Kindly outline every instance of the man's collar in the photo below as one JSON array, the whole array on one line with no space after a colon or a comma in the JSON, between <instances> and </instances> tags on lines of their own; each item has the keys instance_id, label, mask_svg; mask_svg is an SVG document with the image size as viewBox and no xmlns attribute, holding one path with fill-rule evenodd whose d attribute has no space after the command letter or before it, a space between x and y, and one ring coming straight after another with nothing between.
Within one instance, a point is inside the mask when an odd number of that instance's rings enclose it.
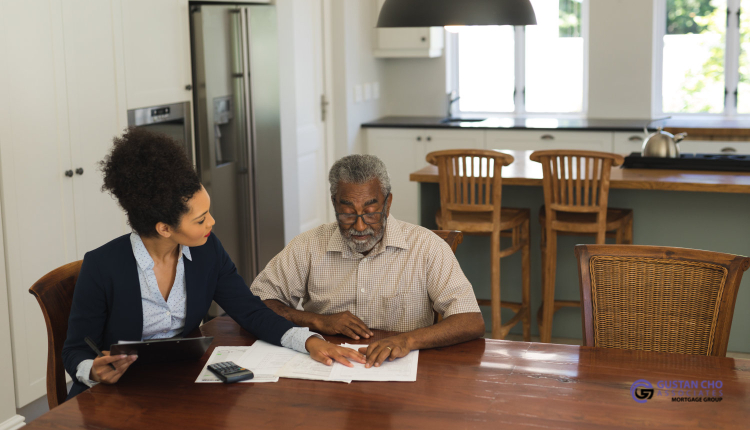
<instances>
[{"instance_id":1,"label":"man's collar","mask_svg":"<svg viewBox=\"0 0 750 430\"><path fill-rule=\"evenodd\" d=\"M378 254L382 252L388 247L393 247L403 249L409 249L401 222L396 219L391 215L389 215L383 238L377 243L370 254ZM348 258L352 256L353 252L346 242L341 233L338 223L335 223L335 228L328 243L327 251L336 252L341 252L343 258Z\"/></svg>"},{"instance_id":2,"label":"man's collar","mask_svg":"<svg viewBox=\"0 0 750 430\"><path fill-rule=\"evenodd\" d=\"M154 262L147 250L140 236L136 233L132 232L130 236L131 245L134 252L142 252L144 256L147 256L143 260L136 258L137 263L143 271L153 269L154 265ZM182 249L182 255L186 257L188 260L192 261L192 258L189 247L183 244Z\"/></svg>"}]
</instances>

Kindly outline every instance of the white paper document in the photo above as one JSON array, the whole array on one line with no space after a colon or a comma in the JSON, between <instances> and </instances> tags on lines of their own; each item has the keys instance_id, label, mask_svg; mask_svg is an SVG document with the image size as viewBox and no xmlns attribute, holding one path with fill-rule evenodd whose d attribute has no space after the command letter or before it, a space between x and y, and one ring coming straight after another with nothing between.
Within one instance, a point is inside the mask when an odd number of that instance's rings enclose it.
<instances>
[{"instance_id":1,"label":"white paper document","mask_svg":"<svg viewBox=\"0 0 750 430\"><path fill-rule=\"evenodd\" d=\"M321 363L314 360L308 355L300 354L288 362L280 371L277 375L280 377L289 378L317 380L350 383L351 378L338 378L332 377L332 373L337 366L346 367L336 362L330 366Z\"/></svg>"},{"instance_id":2,"label":"white paper document","mask_svg":"<svg viewBox=\"0 0 750 430\"><path fill-rule=\"evenodd\" d=\"M349 379L355 381L389 381L412 382L416 382L419 350L411 351L411 352L404 357L396 359L393 361L386 360L378 367L365 368L364 364L352 362L354 367L352 368L336 363L333 367L330 377L333 379ZM345 344L341 346L357 350L362 347L367 347L367 345L355 345Z\"/></svg>"},{"instance_id":3,"label":"white paper document","mask_svg":"<svg viewBox=\"0 0 750 430\"><path fill-rule=\"evenodd\" d=\"M222 383L207 367L211 364L228 361L232 361L242 367L250 368L241 363L241 359L250 347L246 346L232 347L220 347L215 348L207 362L195 382L198 383ZM278 382L278 377L274 375L259 375L254 373L253 379L240 382L252 383L273 382Z\"/></svg>"},{"instance_id":4,"label":"white paper document","mask_svg":"<svg viewBox=\"0 0 750 430\"><path fill-rule=\"evenodd\" d=\"M412 382L416 381L419 351L412 351L407 356L391 361L386 361L378 367L365 368L364 365L351 361L354 367L350 368L337 362L330 366L314 361L308 354L300 353L290 349L277 346L258 340L252 346L226 347L216 347L196 381L197 383L220 382L206 367L210 364L226 361L231 361L254 372L254 378L245 382L277 382L279 377L351 383L353 381L391 381ZM345 344L341 346L357 350L368 345L357 345Z\"/></svg>"}]
</instances>

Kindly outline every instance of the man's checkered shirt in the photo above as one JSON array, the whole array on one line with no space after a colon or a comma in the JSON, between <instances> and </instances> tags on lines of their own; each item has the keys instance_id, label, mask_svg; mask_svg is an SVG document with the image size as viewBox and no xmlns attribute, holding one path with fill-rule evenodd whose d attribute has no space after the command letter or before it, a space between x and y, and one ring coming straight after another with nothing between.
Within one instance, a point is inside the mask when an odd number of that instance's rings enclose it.
<instances>
[{"instance_id":1,"label":"man's checkered shirt","mask_svg":"<svg viewBox=\"0 0 750 430\"><path fill-rule=\"evenodd\" d=\"M251 290L263 300L274 299L297 309L300 302L305 311L321 314L331 314L348 311L357 316L371 329L405 332L433 325L433 309L445 317L460 313L480 312L473 290L447 243L428 229L397 220L390 216L382 239L367 256L351 250L341 234L337 223L326 224L297 236L270 262L252 284Z\"/></svg>"}]
</instances>

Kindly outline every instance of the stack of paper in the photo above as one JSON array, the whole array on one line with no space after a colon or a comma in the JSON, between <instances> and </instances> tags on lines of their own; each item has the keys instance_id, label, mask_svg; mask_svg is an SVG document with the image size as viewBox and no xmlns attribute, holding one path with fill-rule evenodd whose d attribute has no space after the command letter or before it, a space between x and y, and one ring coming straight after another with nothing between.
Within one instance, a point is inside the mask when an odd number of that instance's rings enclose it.
<instances>
[{"instance_id":1,"label":"stack of paper","mask_svg":"<svg viewBox=\"0 0 750 430\"><path fill-rule=\"evenodd\" d=\"M386 361L378 367L365 368L363 364L352 362L355 367L351 368L337 362L330 366L315 361L307 354L300 353L287 348L278 347L259 340L249 347L216 347L206 365L196 381L200 383L211 382L221 382L206 368L210 364L226 361L232 361L240 366L251 370L255 375L253 379L244 382L277 382L279 377L328 381L349 383L353 381L392 381L415 382L416 378L419 351L412 351L407 356L391 361ZM341 346L356 349L368 346L345 344Z\"/></svg>"}]
</instances>

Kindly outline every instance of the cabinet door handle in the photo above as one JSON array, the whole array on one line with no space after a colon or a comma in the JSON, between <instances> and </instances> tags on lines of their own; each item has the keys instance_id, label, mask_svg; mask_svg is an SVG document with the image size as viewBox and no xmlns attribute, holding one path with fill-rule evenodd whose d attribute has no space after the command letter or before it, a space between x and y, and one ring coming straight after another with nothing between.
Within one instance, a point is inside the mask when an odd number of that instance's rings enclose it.
<instances>
[{"instance_id":1,"label":"cabinet door handle","mask_svg":"<svg viewBox=\"0 0 750 430\"><path fill-rule=\"evenodd\" d=\"M546 134L541 136L541 140L554 140L554 136L549 134Z\"/></svg>"},{"instance_id":2,"label":"cabinet door handle","mask_svg":"<svg viewBox=\"0 0 750 430\"><path fill-rule=\"evenodd\" d=\"M428 141L431 141L431 136L429 136L425 139Z\"/></svg>"},{"instance_id":3,"label":"cabinet door handle","mask_svg":"<svg viewBox=\"0 0 750 430\"><path fill-rule=\"evenodd\" d=\"M419 141L423 140L422 139L421 135L420 137L419 135L416 140Z\"/></svg>"},{"instance_id":4,"label":"cabinet door handle","mask_svg":"<svg viewBox=\"0 0 750 430\"><path fill-rule=\"evenodd\" d=\"M426 42L426 37L421 37L421 41L424 42Z\"/></svg>"},{"instance_id":5,"label":"cabinet door handle","mask_svg":"<svg viewBox=\"0 0 750 430\"><path fill-rule=\"evenodd\" d=\"M73 170L66 170L64 173L66 177L73 177L74 173Z\"/></svg>"},{"instance_id":6,"label":"cabinet door handle","mask_svg":"<svg viewBox=\"0 0 750 430\"><path fill-rule=\"evenodd\" d=\"M84 171L85 170L81 167L80 167L76 169L75 172L78 175L83 175Z\"/></svg>"},{"instance_id":7,"label":"cabinet door handle","mask_svg":"<svg viewBox=\"0 0 750 430\"><path fill-rule=\"evenodd\" d=\"M192 85L189 84L185 86L185 90L189 90L188 91L192 90L193 86L192 88Z\"/></svg>"},{"instance_id":8,"label":"cabinet door handle","mask_svg":"<svg viewBox=\"0 0 750 430\"><path fill-rule=\"evenodd\" d=\"M735 148L731 147L724 147L726 148L722 148L721 151L723 153L736 153L737 151Z\"/></svg>"},{"instance_id":9,"label":"cabinet door handle","mask_svg":"<svg viewBox=\"0 0 750 430\"><path fill-rule=\"evenodd\" d=\"M628 138L629 141L636 142L634 141L642 142L643 140L643 138L639 136L633 135Z\"/></svg>"}]
</instances>

